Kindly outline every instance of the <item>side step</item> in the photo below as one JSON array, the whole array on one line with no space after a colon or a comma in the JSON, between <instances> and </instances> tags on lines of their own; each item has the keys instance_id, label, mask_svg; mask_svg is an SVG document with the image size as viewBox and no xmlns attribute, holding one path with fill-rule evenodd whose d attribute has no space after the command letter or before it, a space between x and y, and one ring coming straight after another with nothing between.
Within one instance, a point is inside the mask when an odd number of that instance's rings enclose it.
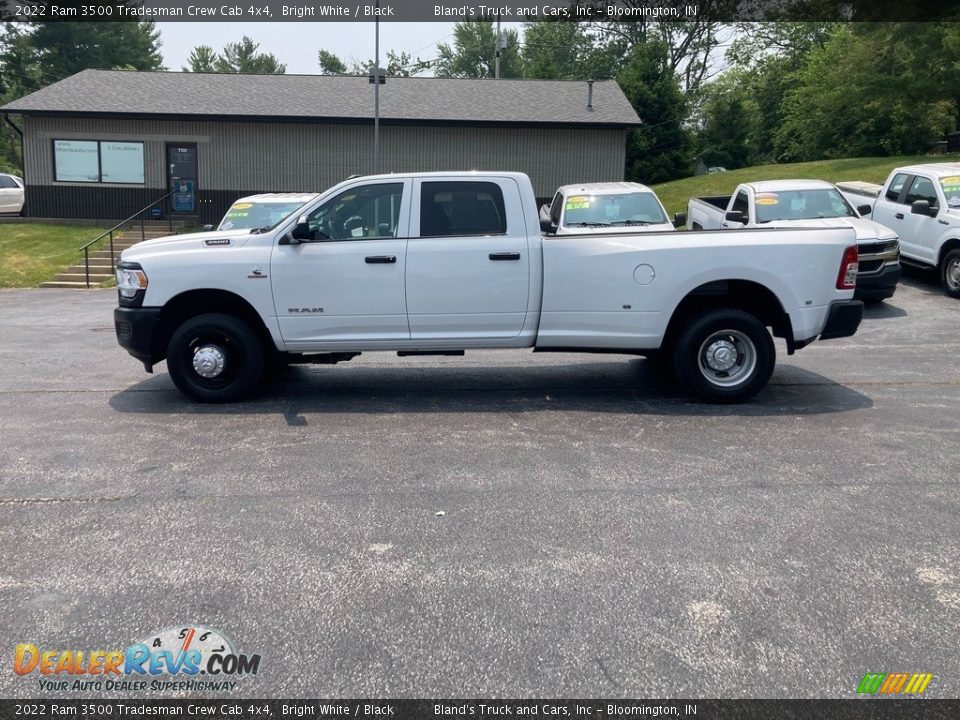
<instances>
[{"instance_id":1,"label":"side step","mask_svg":"<svg viewBox=\"0 0 960 720\"><path fill-rule=\"evenodd\" d=\"M397 351L397 355L400 357L417 356L463 356L466 352L463 350L443 350L427 351L414 350L410 351Z\"/></svg>"}]
</instances>

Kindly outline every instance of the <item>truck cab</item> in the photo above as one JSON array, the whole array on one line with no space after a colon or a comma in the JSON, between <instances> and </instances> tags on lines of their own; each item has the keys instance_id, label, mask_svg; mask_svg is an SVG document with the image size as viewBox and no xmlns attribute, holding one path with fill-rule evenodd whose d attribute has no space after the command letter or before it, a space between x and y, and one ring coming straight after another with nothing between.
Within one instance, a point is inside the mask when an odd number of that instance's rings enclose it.
<instances>
[{"instance_id":1,"label":"truck cab","mask_svg":"<svg viewBox=\"0 0 960 720\"><path fill-rule=\"evenodd\" d=\"M859 182L839 183L838 186L849 200L869 205L875 221L893 228L899 235L903 260L917 266L937 269L945 292L952 297L960 299L960 164L943 163L908 166L895 169L882 186Z\"/></svg>"}]
</instances>

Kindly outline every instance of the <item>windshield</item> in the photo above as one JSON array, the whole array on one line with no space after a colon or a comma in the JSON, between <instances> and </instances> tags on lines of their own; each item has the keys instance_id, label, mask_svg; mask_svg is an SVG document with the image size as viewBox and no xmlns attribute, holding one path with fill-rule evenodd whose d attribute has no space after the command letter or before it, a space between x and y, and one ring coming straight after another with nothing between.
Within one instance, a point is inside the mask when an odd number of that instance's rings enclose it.
<instances>
[{"instance_id":1,"label":"windshield","mask_svg":"<svg viewBox=\"0 0 960 720\"><path fill-rule=\"evenodd\" d=\"M769 192L757 193L755 199L757 223L763 223L780 220L793 220L846 217L857 217L856 213L838 190L831 188L825 189Z\"/></svg>"},{"instance_id":2,"label":"windshield","mask_svg":"<svg viewBox=\"0 0 960 720\"><path fill-rule=\"evenodd\" d=\"M956 208L960 207L960 176L940 177L940 183L946 199L946 203L949 208Z\"/></svg>"},{"instance_id":3,"label":"windshield","mask_svg":"<svg viewBox=\"0 0 960 720\"><path fill-rule=\"evenodd\" d=\"M222 230L256 229L271 228L279 223L305 204L303 201L277 202L238 201L229 209L217 229Z\"/></svg>"},{"instance_id":4,"label":"windshield","mask_svg":"<svg viewBox=\"0 0 960 720\"><path fill-rule=\"evenodd\" d=\"M667 218L656 196L650 191L606 195L589 195L569 196L565 202L564 226L582 227L624 225L643 225L667 223Z\"/></svg>"}]
</instances>

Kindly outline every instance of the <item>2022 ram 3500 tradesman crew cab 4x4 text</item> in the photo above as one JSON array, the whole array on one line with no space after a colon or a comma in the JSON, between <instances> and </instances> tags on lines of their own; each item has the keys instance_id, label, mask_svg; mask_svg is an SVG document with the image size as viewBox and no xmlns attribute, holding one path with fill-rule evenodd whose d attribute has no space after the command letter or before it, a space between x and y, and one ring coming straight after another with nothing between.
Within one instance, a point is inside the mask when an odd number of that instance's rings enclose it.
<instances>
[{"instance_id":1,"label":"2022 ram 3500 tradesman crew cab 4x4 text","mask_svg":"<svg viewBox=\"0 0 960 720\"><path fill-rule=\"evenodd\" d=\"M680 244L674 232L541 236L535 194L526 174L472 172L389 175L354 178L335 186L272 228L181 235L144 242L124 251L117 269L119 301L114 317L119 343L148 368L165 359L175 385L195 401L230 402L253 392L269 363L298 362L334 363L367 351L396 351L401 354L459 354L471 348L533 348L538 351L592 351L666 355L684 388L714 403L744 401L764 387L773 371L776 350L768 329L786 341L789 353L815 340L853 335L862 317L862 304L852 299L857 273L856 235L851 228L687 233Z\"/></svg>"}]
</instances>

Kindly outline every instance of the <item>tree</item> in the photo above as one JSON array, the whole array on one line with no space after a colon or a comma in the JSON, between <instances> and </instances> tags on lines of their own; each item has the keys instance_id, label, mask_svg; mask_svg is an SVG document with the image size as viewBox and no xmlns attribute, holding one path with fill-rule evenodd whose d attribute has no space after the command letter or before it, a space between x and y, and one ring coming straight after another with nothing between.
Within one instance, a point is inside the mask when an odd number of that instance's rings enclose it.
<instances>
[{"instance_id":1,"label":"tree","mask_svg":"<svg viewBox=\"0 0 960 720\"><path fill-rule=\"evenodd\" d=\"M705 87L700 116L700 131L697 138L698 155L707 166L721 166L731 169L746 167L754 160L750 141L756 124L757 108L750 97L739 91L744 82L742 73L733 72Z\"/></svg>"},{"instance_id":2,"label":"tree","mask_svg":"<svg viewBox=\"0 0 960 720\"><path fill-rule=\"evenodd\" d=\"M917 47L918 34L929 41L928 29L879 25L861 28L837 27L823 46L812 50L802 68L794 74L796 85L785 93L781 109L782 123L776 134L777 149L786 158L793 161L852 156L905 154L925 151L946 132L956 128L956 100L949 95L957 82L954 78L956 58L943 58L947 51Z\"/></svg>"},{"instance_id":3,"label":"tree","mask_svg":"<svg viewBox=\"0 0 960 720\"><path fill-rule=\"evenodd\" d=\"M442 43L437 46L438 56L435 67L437 77L472 78L495 78L496 52L496 33L493 21L483 20L472 20L465 22L457 23L454 28L454 40L452 46ZM523 76L518 37L516 30L506 29L501 34L500 77L505 78L516 78Z\"/></svg>"},{"instance_id":4,"label":"tree","mask_svg":"<svg viewBox=\"0 0 960 720\"><path fill-rule=\"evenodd\" d=\"M338 56L328 51L321 49L318 53L318 63L320 67L320 75L343 75L347 74L347 66Z\"/></svg>"},{"instance_id":5,"label":"tree","mask_svg":"<svg viewBox=\"0 0 960 720\"><path fill-rule=\"evenodd\" d=\"M631 132L628 140L626 158L626 176L628 180L650 183L656 183L688 175L690 168L690 139L684 125L687 109L685 100L677 77L670 67L668 49L664 41L653 40L634 47L616 78L643 123L641 127Z\"/></svg>"},{"instance_id":6,"label":"tree","mask_svg":"<svg viewBox=\"0 0 960 720\"><path fill-rule=\"evenodd\" d=\"M365 76L371 73L374 63L372 59L365 62L353 61L349 67L335 54L325 50L319 50L318 59L322 75L342 75ZM384 69L386 77L411 77L423 71L429 67L430 63L419 60L414 61L409 53L405 52L397 53L393 50L389 50L386 57L387 63Z\"/></svg>"},{"instance_id":7,"label":"tree","mask_svg":"<svg viewBox=\"0 0 960 720\"><path fill-rule=\"evenodd\" d=\"M522 72L524 77L535 79L589 79L587 67L592 48L591 38L584 32L583 26L577 23L540 21L525 23L523 27L523 40L521 52Z\"/></svg>"},{"instance_id":8,"label":"tree","mask_svg":"<svg viewBox=\"0 0 960 720\"><path fill-rule=\"evenodd\" d=\"M284 74L286 69L273 54L258 52L259 45L246 35L239 42L228 43L216 60L216 68L218 72L231 73L258 74Z\"/></svg>"},{"instance_id":9,"label":"tree","mask_svg":"<svg viewBox=\"0 0 960 720\"><path fill-rule=\"evenodd\" d=\"M38 23L29 35L29 42L36 51L36 61L42 70L44 84L59 80L88 68L111 69L118 67L130 67L144 71L164 70L160 48L159 32L153 22L60 22Z\"/></svg>"},{"instance_id":10,"label":"tree","mask_svg":"<svg viewBox=\"0 0 960 720\"><path fill-rule=\"evenodd\" d=\"M213 48L205 45L201 45L193 48L188 59L188 66L181 68L185 72L213 73L217 71L217 55Z\"/></svg>"}]
</instances>

